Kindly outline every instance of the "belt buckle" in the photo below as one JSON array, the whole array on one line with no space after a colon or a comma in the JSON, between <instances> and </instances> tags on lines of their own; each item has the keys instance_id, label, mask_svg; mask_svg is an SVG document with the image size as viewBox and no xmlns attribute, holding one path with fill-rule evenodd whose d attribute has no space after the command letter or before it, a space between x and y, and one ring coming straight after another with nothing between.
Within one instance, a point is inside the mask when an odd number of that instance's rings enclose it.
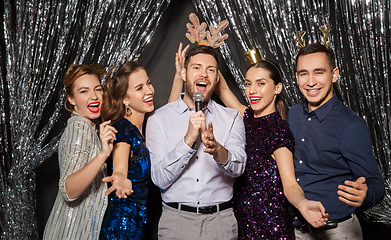
<instances>
[{"instance_id":1,"label":"belt buckle","mask_svg":"<svg viewBox=\"0 0 391 240\"><path fill-rule=\"evenodd\" d=\"M197 215L202 214L199 212L199 208L201 207L197 206L196 209L196 213Z\"/></svg>"}]
</instances>

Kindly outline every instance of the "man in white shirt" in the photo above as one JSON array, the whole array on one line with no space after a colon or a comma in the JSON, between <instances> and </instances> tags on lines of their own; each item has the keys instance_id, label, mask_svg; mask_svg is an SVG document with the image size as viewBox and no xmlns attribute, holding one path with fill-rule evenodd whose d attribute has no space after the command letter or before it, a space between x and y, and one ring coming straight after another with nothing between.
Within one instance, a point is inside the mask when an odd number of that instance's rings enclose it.
<instances>
[{"instance_id":1,"label":"man in white shirt","mask_svg":"<svg viewBox=\"0 0 391 240\"><path fill-rule=\"evenodd\" d=\"M147 146L150 151L152 169L151 174L153 182L161 189L163 204L163 212L159 224L158 234L160 239L237 239L237 223L233 213L232 205L233 187L234 179L243 173L247 157L245 151L245 131L242 118L237 110L223 107L211 100L211 96L219 79L218 72L217 54L211 47L203 46L197 46L190 50L185 60L185 66L182 70L182 78L185 82L185 93L181 95L177 101L167 104L159 109L149 117L146 130L147 140ZM204 96L202 111L195 112L195 104L192 99L195 92L201 92Z\"/></svg>"}]
</instances>

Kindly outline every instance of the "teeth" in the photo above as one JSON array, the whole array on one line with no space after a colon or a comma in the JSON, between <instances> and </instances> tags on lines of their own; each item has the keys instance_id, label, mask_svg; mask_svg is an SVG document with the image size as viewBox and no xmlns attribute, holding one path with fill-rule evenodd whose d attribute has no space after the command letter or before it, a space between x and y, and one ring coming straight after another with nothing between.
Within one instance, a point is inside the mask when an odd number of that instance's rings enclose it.
<instances>
[{"instance_id":1,"label":"teeth","mask_svg":"<svg viewBox=\"0 0 391 240\"><path fill-rule=\"evenodd\" d=\"M99 103L95 103L97 104L93 104L87 105L90 107L98 107L99 105Z\"/></svg>"},{"instance_id":2,"label":"teeth","mask_svg":"<svg viewBox=\"0 0 391 240\"><path fill-rule=\"evenodd\" d=\"M196 85L206 86L207 84L208 83L202 82L198 82Z\"/></svg>"},{"instance_id":3,"label":"teeth","mask_svg":"<svg viewBox=\"0 0 391 240\"><path fill-rule=\"evenodd\" d=\"M306 90L311 93L319 91L319 89L316 89L312 90Z\"/></svg>"},{"instance_id":4,"label":"teeth","mask_svg":"<svg viewBox=\"0 0 391 240\"><path fill-rule=\"evenodd\" d=\"M257 101L261 99L262 98L257 98L251 97L253 98L249 98L253 101Z\"/></svg>"}]
</instances>

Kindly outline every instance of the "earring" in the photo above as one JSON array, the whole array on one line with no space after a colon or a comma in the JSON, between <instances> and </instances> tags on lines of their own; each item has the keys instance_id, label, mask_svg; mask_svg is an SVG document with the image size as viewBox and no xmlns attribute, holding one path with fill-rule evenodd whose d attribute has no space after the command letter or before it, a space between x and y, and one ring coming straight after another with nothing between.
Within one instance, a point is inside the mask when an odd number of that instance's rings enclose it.
<instances>
[{"instance_id":1,"label":"earring","mask_svg":"<svg viewBox=\"0 0 391 240\"><path fill-rule=\"evenodd\" d=\"M132 113L130 106L126 103L125 106L125 115L130 116Z\"/></svg>"},{"instance_id":2,"label":"earring","mask_svg":"<svg viewBox=\"0 0 391 240\"><path fill-rule=\"evenodd\" d=\"M74 101L73 103L68 99L70 98L66 98L65 102L66 101L70 102L68 103L70 104L74 106L75 106L75 105ZM73 100L72 99L72 101L73 101Z\"/></svg>"}]
</instances>

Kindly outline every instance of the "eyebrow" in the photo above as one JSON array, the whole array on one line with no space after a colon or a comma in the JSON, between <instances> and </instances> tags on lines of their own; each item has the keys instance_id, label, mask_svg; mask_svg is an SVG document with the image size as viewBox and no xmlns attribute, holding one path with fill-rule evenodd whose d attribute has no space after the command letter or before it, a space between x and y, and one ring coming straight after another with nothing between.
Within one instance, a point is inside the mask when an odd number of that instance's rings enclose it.
<instances>
[{"instance_id":1,"label":"eyebrow","mask_svg":"<svg viewBox=\"0 0 391 240\"><path fill-rule=\"evenodd\" d=\"M143 85L143 83L141 83L137 85L133 88L137 88Z\"/></svg>"},{"instance_id":2,"label":"eyebrow","mask_svg":"<svg viewBox=\"0 0 391 240\"><path fill-rule=\"evenodd\" d=\"M143 85L145 83L141 83L137 85L133 88L138 88L138 87ZM147 82L151 80L149 79L147 79L146 83L149 83Z\"/></svg>"},{"instance_id":3,"label":"eyebrow","mask_svg":"<svg viewBox=\"0 0 391 240\"><path fill-rule=\"evenodd\" d=\"M198 63L193 63L191 64L190 65L190 66L194 66L195 65L200 66L204 64ZM205 67L207 68L211 68L212 67L217 69L217 66L213 65L209 65Z\"/></svg>"},{"instance_id":4,"label":"eyebrow","mask_svg":"<svg viewBox=\"0 0 391 240\"><path fill-rule=\"evenodd\" d=\"M321 71L325 72L327 70L324 68L317 68L313 70L316 71Z\"/></svg>"},{"instance_id":5,"label":"eyebrow","mask_svg":"<svg viewBox=\"0 0 391 240\"><path fill-rule=\"evenodd\" d=\"M301 69L303 70L298 70L297 73L298 74L305 72L309 72L307 70Z\"/></svg>"},{"instance_id":6,"label":"eyebrow","mask_svg":"<svg viewBox=\"0 0 391 240\"><path fill-rule=\"evenodd\" d=\"M259 78L255 80L255 82L266 81L268 81L264 78ZM244 80L247 81L251 82L251 80L247 79Z\"/></svg>"},{"instance_id":7,"label":"eyebrow","mask_svg":"<svg viewBox=\"0 0 391 240\"><path fill-rule=\"evenodd\" d=\"M264 78L260 78L255 80L257 82L264 81L268 81Z\"/></svg>"},{"instance_id":8,"label":"eyebrow","mask_svg":"<svg viewBox=\"0 0 391 240\"><path fill-rule=\"evenodd\" d=\"M83 87L85 86L81 87L77 90L79 91L83 89L88 89L88 87Z\"/></svg>"},{"instance_id":9,"label":"eyebrow","mask_svg":"<svg viewBox=\"0 0 391 240\"><path fill-rule=\"evenodd\" d=\"M312 71L315 72L319 71L326 72L326 69L324 68L316 68ZM297 71L297 75L298 74L305 72L310 72L308 70L304 69Z\"/></svg>"}]
</instances>

